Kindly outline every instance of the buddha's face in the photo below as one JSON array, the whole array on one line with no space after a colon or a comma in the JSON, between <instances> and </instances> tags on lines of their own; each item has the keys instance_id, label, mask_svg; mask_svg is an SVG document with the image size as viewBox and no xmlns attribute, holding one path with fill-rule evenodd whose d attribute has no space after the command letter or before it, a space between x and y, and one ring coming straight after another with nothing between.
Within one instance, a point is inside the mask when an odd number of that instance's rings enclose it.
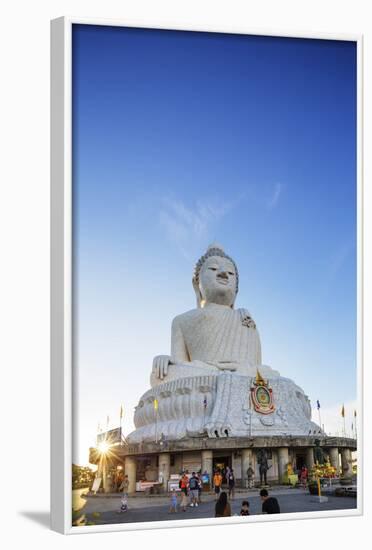
<instances>
[{"instance_id":1,"label":"buddha's face","mask_svg":"<svg viewBox=\"0 0 372 550\"><path fill-rule=\"evenodd\" d=\"M236 271L232 262L226 258L217 256L212 256L207 258L200 270L199 279L199 286L204 305L207 303L216 303L218 304L232 306L235 300L236 290Z\"/></svg>"}]
</instances>

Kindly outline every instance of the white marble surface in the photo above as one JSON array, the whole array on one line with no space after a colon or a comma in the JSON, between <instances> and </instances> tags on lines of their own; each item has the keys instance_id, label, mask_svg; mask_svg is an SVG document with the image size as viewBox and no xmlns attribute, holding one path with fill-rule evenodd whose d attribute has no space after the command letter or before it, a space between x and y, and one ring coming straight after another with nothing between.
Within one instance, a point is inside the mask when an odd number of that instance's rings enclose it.
<instances>
[{"instance_id":1,"label":"white marble surface","mask_svg":"<svg viewBox=\"0 0 372 550\"><path fill-rule=\"evenodd\" d=\"M309 400L296 384L268 366L261 364L261 343L256 324L247 309L233 309L239 286L238 269L233 259L226 255L220 245L211 245L196 264L193 281L197 307L174 318L172 323L170 355L159 355L154 358L150 380L151 389L142 396L135 412L135 430L128 438L130 442L152 441L163 436L174 440L206 434L210 437L226 437L226 432L235 437L253 435L305 435L321 430L310 420L311 410ZM264 378L268 379L273 391L275 409L273 413L265 415L250 409L250 389L258 368ZM157 410L154 406L155 398L159 405Z\"/></svg>"},{"instance_id":2,"label":"white marble surface","mask_svg":"<svg viewBox=\"0 0 372 550\"><path fill-rule=\"evenodd\" d=\"M225 372L216 374L183 378L163 383L145 393L137 406L134 417L136 430L127 437L131 443L153 441L160 438L162 433L167 439L176 440L206 434L211 437L226 437L225 429L231 437L287 435L297 436L318 433L320 429L311 419L311 409L309 400L302 389L289 379L277 375L268 380L273 392L274 412L266 415L256 412L250 406L250 389L255 378L234 373ZM154 408L154 398L158 399L158 410Z\"/></svg>"}]
</instances>

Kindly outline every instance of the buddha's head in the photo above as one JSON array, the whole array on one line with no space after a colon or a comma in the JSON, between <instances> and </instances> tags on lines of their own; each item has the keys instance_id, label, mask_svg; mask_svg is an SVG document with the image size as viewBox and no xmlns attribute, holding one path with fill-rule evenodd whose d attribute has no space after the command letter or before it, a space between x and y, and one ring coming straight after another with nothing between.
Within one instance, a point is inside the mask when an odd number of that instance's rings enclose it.
<instances>
[{"instance_id":1,"label":"buddha's head","mask_svg":"<svg viewBox=\"0 0 372 550\"><path fill-rule=\"evenodd\" d=\"M209 303L214 303L229 306L233 308L238 289L238 280L239 280L237 267L233 259L226 255L222 247L216 244L208 246L207 252L199 259L196 265L193 278L193 285L196 295L198 307L203 307Z\"/></svg>"}]
</instances>

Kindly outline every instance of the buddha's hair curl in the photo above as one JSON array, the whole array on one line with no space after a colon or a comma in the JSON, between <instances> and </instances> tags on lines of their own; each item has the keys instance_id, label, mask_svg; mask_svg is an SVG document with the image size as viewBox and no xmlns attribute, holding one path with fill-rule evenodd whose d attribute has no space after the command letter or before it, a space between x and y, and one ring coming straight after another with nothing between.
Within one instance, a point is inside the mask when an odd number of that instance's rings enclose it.
<instances>
[{"instance_id":1,"label":"buddha's hair curl","mask_svg":"<svg viewBox=\"0 0 372 550\"><path fill-rule=\"evenodd\" d=\"M238 293L239 283L239 275L237 266L234 260L224 252L221 248L215 247L209 247L207 251L197 262L195 266L194 271L192 282L193 282L194 286L199 284L199 279L200 271L204 263L209 257L216 256L223 257L230 261L234 266L235 271L236 275L236 294Z\"/></svg>"}]
</instances>

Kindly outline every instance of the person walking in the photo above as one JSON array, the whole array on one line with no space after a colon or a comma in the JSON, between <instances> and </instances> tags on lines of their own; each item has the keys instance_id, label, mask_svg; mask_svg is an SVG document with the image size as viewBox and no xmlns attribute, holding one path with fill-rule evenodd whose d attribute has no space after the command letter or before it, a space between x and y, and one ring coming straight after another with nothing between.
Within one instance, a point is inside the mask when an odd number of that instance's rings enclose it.
<instances>
[{"instance_id":1,"label":"person walking","mask_svg":"<svg viewBox=\"0 0 372 550\"><path fill-rule=\"evenodd\" d=\"M184 472L179 483L179 486L181 490L181 496L182 494L181 502L180 506L181 506L182 511L186 511L186 510L188 503L188 486L189 482L188 477L185 472Z\"/></svg>"},{"instance_id":2,"label":"person walking","mask_svg":"<svg viewBox=\"0 0 372 550\"><path fill-rule=\"evenodd\" d=\"M188 500L187 493L186 493L182 491L181 494L181 502L180 504L181 510L185 512L187 508L188 504Z\"/></svg>"},{"instance_id":3,"label":"person walking","mask_svg":"<svg viewBox=\"0 0 372 550\"><path fill-rule=\"evenodd\" d=\"M128 475L125 475L123 480L118 490L123 492L123 495L128 496L129 484L129 480Z\"/></svg>"},{"instance_id":4,"label":"person walking","mask_svg":"<svg viewBox=\"0 0 372 550\"><path fill-rule=\"evenodd\" d=\"M248 485L248 489L250 489L254 487L254 471L251 464L249 464L249 466L247 470Z\"/></svg>"},{"instance_id":5,"label":"person walking","mask_svg":"<svg viewBox=\"0 0 372 550\"><path fill-rule=\"evenodd\" d=\"M262 513L273 514L280 513L280 507L278 501L275 497L269 497L268 491L265 489L261 489L260 494L261 499L262 503Z\"/></svg>"},{"instance_id":6,"label":"person walking","mask_svg":"<svg viewBox=\"0 0 372 550\"><path fill-rule=\"evenodd\" d=\"M301 470L300 477L300 483L305 490L307 485L308 471L305 465L303 465Z\"/></svg>"},{"instance_id":7,"label":"person walking","mask_svg":"<svg viewBox=\"0 0 372 550\"><path fill-rule=\"evenodd\" d=\"M190 506L192 507L194 506L198 507L199 491L199 481L195 473L196 472L192 472L192 475L189 481L190 496L191 500Z\"/></svg>"},{"instance_id":8,"label":"person walking","mask_svg":"<svg viewBox=\"0 0 372 550\"><path fill-rule=\"evenodd\" d=\"M225 471L223 473L223 477L226 483L226 484L228 488L229 482L229 478L231 470L229 466L227 466Z\"/></svg>"},{"instance_id":9,"label":"person walking","mask_svg":"<svg viewBox=\"0 0 372 550\"><path fill-rule=\"evenodd\" d=\"M216 500L218 500L221 490L222 480L222 476L219 470L217 470L214 475L213 479L214 491L216 496Z\"/></svg>"},{"instance_id":10,"label":"person walking","mask_svg":"<svg viewBox=\"0 0 372 550\"><path fill-rule=\"evenodd\" d=\"M220 495L218 501L216 502L215 509L215 517L227 517L231 516L231 507L227 499L227 494L224 490Z\"/></svg>"},{"instance_id":11,"label":"person walking","mask_svg":"<svg viewBox=\"0 0 372 550\"><path fill-rule=\"evenodd\" d=\"M229 471L228 484L229 497L232 501L234 499L235 493L235 479L234 470L232 469Z\"/></svg>"}]
</instances>

